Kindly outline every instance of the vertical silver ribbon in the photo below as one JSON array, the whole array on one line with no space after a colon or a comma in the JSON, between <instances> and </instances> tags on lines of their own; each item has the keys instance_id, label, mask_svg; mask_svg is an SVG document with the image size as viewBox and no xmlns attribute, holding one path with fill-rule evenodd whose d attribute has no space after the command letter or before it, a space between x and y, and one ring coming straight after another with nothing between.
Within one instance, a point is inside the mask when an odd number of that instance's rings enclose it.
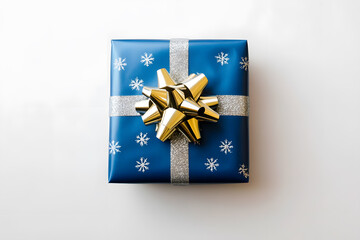
<instances>
[{"instance_id":1,"label":"vertical silver ribbon","mask_svg":"<svg viewBox=\"0 0 360 240\"><path fill-rule=\"evenodd\" d=\"M171 183L178 185L185 185L189 183L189 151L188 142L184 136L180 133L176 133L171 137L170 144L170 154L171 176ZM175 82L179 83L184 80L188 77L188 48L189 44L187 39L171 39L169 47L170 65L170 74L172 78Z\"/></svg>"}]
</instances>

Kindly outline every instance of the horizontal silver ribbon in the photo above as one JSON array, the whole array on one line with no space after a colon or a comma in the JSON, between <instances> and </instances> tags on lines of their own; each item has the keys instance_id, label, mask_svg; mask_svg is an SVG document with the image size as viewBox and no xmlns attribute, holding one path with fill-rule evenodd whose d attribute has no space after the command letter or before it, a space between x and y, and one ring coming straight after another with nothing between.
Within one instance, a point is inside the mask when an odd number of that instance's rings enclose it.
<instances>
[{"instance_id":1,"label":"horizontal silver ribbon","mask_svg":"<svg viewBox=\"0 0 360 240\"><path fill-rule=\"evenodd\" d=\"M135 103L142 100L144 100L147 98L143 95L134 95L132 96L111 96L110 99L109 113L110 117L121 116L134 116L141 115L136 111L135 107Z\"/></svg>"},{"instance_id":2,"label":"horizontal silver ribbon","mask_svg":"<svg viewBox=\"0 0 360 240\"><path fill-rule=\"evenodd\" d=\"M248 116L249 114L249 98L248 96L238 95L217 95L219 103L217 108L216 110L220 115L237 116Z\"/></svg>"},{"instance_id":3,"label":"horizontal silver ribbon","mask_svg":"<svg viewBox=\"0 0 360 240\"><path fill-rule=\"evenodd\" d=\"M217 95L219 102L218 106L216 111L221 115L226 116L249 116L249 97L240 95ZM142 95L134 95L132 96L114 96L110 97L110 109L109 113L110 117L123 116L141 116L135 109L135 102L140 101L146 99L146 97Z\"/></svg>"}]
</instances>

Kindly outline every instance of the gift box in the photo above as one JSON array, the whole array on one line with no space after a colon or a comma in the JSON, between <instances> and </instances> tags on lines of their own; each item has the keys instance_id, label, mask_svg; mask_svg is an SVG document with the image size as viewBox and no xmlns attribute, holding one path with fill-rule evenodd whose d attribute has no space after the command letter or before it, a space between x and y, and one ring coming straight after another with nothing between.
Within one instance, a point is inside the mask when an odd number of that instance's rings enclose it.
<instances>
[{"instance_id":1,"label":"gift box","mask_svg":"<svg viewBox=\"0 0 360 240\"><path fill-rule=\"evenodd\" d=\"M110 183L170 183L177 184L200 183L243 183L249 181L248 83L248 49L246 40L200 40L173 39L169 40L111 40L111 87L110 110L109 159L108 179Z\"/></svg>"}]
</instances>

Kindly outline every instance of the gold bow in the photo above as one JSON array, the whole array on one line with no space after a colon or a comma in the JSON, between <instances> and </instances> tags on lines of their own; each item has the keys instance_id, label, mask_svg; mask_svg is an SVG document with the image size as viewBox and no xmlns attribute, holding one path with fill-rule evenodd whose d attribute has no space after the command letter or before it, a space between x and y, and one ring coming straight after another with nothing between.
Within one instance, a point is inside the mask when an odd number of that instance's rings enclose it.
<instances>
[{"instance_id":1,"label":"gold bow","mask_svg":"<svg viewBox=\"0 0 360 240\"><path fill-rule=\"evenodd\" d=\"M201 138L199 126L199 121L204 121L217 122L219 118L219 114L215 110L218 104L218 98L215 96L202 97L201 94L208 82L207 77L203 74L192 74L180 84L176 84L174 80L170 76L165 68L157 70L158 84L158 88L143 87L142 94L150 98L149 99L137 102L135 105L136 110L142 115L143 122L147 125L160 122L156 127L157 134L156 137L162 141L166 140L177 130L184 134L188 141L198 143Z\"/></svg>"}]
</instances>

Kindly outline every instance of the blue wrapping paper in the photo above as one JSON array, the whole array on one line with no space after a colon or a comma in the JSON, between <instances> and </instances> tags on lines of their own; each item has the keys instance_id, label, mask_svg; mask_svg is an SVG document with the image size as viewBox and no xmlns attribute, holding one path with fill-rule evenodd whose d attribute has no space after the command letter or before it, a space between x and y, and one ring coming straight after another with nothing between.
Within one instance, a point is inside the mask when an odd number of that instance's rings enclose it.
<instances>
[{"instance_id":1,"label":"blue wrapping paper","mask_svg":"<svg viewBox=\"0 0 360 240\"><path fill-rule=\"evenodd\" d=\"M114 116L110 118L109 153L109 167L108 178L110 183L170 183L170 141L162 142L156 138L155 125L145 126L140 116ZM189 143L189 183L233 183L249 181L249 161L248 116L220 116L218 123L201 122L200 126L202 138L199 145ZM209 81L203 92L202 96L219 95L237 95L248 96L248 49L246 40L189 40L189 73L204 73ZM111 96L124 96L141 95L142 86L157 87L157 77L156 70L166 68L169 72L169 40L113 40L111 54ZM226 146L230 147L228 152Z\"/></svg>"}]
</instances>

